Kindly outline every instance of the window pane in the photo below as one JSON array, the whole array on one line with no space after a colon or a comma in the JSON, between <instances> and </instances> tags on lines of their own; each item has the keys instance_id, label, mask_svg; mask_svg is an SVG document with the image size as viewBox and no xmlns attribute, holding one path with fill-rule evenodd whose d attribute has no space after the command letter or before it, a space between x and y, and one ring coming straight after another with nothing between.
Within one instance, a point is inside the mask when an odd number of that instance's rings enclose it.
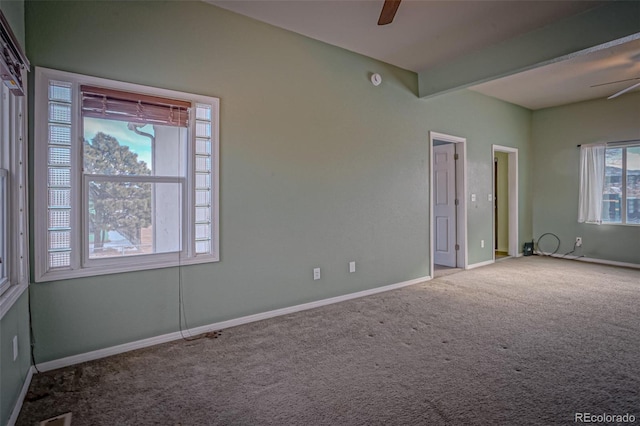
<instances>
[{"instance_id":1,"label":"window pane","mask_svg":"<svg viewBox=\"0 0 640 426\"><path fill-rule=\"evenodd\" d=\"M86 174L154 176L185 176L187 160L187 129L182 127L154 125L149 124L143 125L123 121L84 117L84 145L83 160Z\"/></svg>"},{"instance_id":2,"label":"window pane","mask_svg":"<svg viewBox=\"0 0 640 426\"><path fill-rule=\"evenodd\" d=\"M49 252L49 266L52 268L66 267L70 266L70 252L66 251L67 252Z\"/></svg>"},{"instance_id":3,"label":"window pane","mask_svg":"<svg viewBox=\"0 0 640 426\"><path fill-rule=\"evenodd\" d=\"M635 147L627 147L626 179L627 189L626 191L627 203L627 223L636 224L640 224L640 146Z\"/></svg>"},{"instance_id":4,"label":"window pane","mask_svg":"<svg viewBox=\"0 0 640 426\"><path fill-rule=\"evenodd\" d=\"M196 171L209 171L211 168L211 160L210 156L198 156L200 155L196 156Z\"/></svg>"},{"instance_id":5,"label":"window pane","mask_svg":"<svg viewBox=\"0 0 640 426\"><path fill-rule=\"evenodd\" d=\"M89 181L89 202L85 207L88 211L89 228L88 241L90 259L157 253L175 252L181 249L182 233L181 209L182 201L182 187L180 183L124 182Z\"/></svg>"},{"instance_id":6,"label":"window pane","mask_svg":"<svg viewBox=\"0 0 640 426\"><path fill-rule=\"evenodd\" d=\"M70 207L71 194L69 189L49 189L49 207Z\"/></svg>"},{"instance_id":7,"label":"window pane","mask_svg":"<svg viewBox=\"0 0 640 426\"><path fill-rule=\"evenodd\" d=\"M208 206L210 203L210 192L207 190L196 190L196 205L199 206Z\"/></svg>"},{"instance_id":8,"label":"window pane","mask_svg":"<svg viewBox=\"0 0 640 426\"><path fill-rule=\"evenodd\" d=\"M603 193L603 198L602 221L606 223L621 223L622 173L622 148L606 149L605 176L605 181Z\"/></svg>"},{"instance_id":9,"label":"window pane","mask_svg":"<svg viewBox=\"0 0 640 426\"><path fill-rule=\"evenodd\" d=\"M64 228L70 228L70 210L49 210L49 220L48 225L49 229Z\"/></svg>"},{"instance_id":10,"label":"window pane","mask_svg":"<svg viewBox=\"0 0 640 426\"><path fill-rule=\"evenodd\" d=\"M196 253L198 254L202 254L209 253L211 250L211 241L209 240L204 240L202 241L196 241Z\"/></svg>"},{"instance_id":11,"label":"window pane","mask_svg":"<svg viewBox=\"0 0 640 426\"><path fill-rule=\"evenodd\" d=\"M196 207L196 216L195 218L196 222L200 222L207 223L210 221L210 208L208 207Z\"/></svg>"},{"instance_id":12,"label":"window pane","mask_svg":"<svg viewBox=\"0 0 640 426\"><path fill-rule=\"evenodd\" d=\"M54 124L49 124L49 143L52 144L70 145L71 141L71 127L69 126Z\"/></svg>"},{"instance_id":13,"label":"window pane","mask_svg":"<svg viewBox=\"0 0 640 426\"><path fill-rule=\"evenodd\" d=\"M152 153L153 140L155 139L154 126L149 125L141 126L134 126L122 121L85 117L83 121L84 125L84 146L83 155L85 174L122 175L151 175Z\"/></svg>"},{"instance_id":14,"label":"window pane","mask_svg":"<svg viewBox=\"0 0 640 426\"><path fill-rule=\"evenodd\" d=\"M58 103L50 102L49 107L49 120L52 121L62 123L71 123L71 105L67 104L62 104Z\"/></svg>"},{"instance_id":15,"label":"window pane","mask_svg":"<svg viewBox=\"0 0 640 426\"><path fill-rule=\"evenodd\" d=\"M67 82L54 81L50 81L49 86L49 100L53 100L67 102L71 103L71 93L72 95L71 87L71 83Z\"/></svg>"},{"instance_id":16,"label":"window pane","mask_svg":"<svg viewBox=\"0 0 640 426\"><path fill-rule=\"evenodd\" d=\"M70 187L70 168L55 168L51 167L49 170L49 187Z\"/></svg>"},{"instance_id":17,"label":"window pane","mask_svg":"<svg viewBox=\"0 0 640 426\"><path fill-rule=\"evenodd\" d=\"M211 187L210 182L210 174L208 173L196 173L196 189L208 189Z\"/></svg>"},{"instance_id":18,"label":"window pane","mask_svg":"<svg viewBox=\"0 0 640 426\"><path fill-rule=\"evenodd\" d=\"M54 165L69 166L70 164L71 153L70 148L62 147L49 147L49 164Z\"/></svg>"},{"instance_id":19,"label":"window pane","mask_svg":"<svg viewBox=\"0 0 640 426\"><path fill-rule=\"evenodd\" d=\"M210 228L208 224L197 224L196 227L196 239L206 239L210 238Z\"/></svg>"},{"instance_id":20,"label":"window pane","mask_svg":"<svg viewBox=\"0 0 640 426\"><path fill-rule=\"evenodd\" d=\"M196 121L196 136L198 137L202 137L207 138L211 136L211 127L210 123L201 121Z\"/></svg>"},{"instance_id":21,"label":"window pane","mask_svg":"<svg viewBox=\"0 0 640 426\"><path fill-rule=\"evenodd\" d=\"M210 105L202 104L197 104L196 107L196 119L201 120L211 121L211 107Z\"/></svg>"},{"instance_id":22,"label":"window pane","mask_svg":"<svg viewBox=\"0 0 640 426\"><path fill-rule=\"evenodd\" d=\"M49 231L49 249L70 249L70 231Z\"/></svg>"},{"instance_id":23,"label":"window pane","mask_svg":"<svg viewBox=\"0 0 640 426\"><path fill-rule=\"evenodd\" d=\"M211 143L209 139L196 138L196 153L199 154L203 154L207 155L211 153Z\"/></svg>"}]
</instances>

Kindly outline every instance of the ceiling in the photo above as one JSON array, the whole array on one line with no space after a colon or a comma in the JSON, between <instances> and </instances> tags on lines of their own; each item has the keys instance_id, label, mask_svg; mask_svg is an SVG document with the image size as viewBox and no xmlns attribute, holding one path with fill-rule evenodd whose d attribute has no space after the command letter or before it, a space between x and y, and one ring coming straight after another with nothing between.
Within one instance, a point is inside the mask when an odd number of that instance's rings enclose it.
<instances>
[{"instance_id":1,"label":"ceiling","mask_svg":"<svg viewBox=\"0 0 640 426\"><path fill-rule=\"evenodd\" d=\"M403 0L392 24L384 26L376 25L384 0L252 0L205 0L210 3L246 16L419 73L436 65L444 63L602 5L606 1L564 0L555 1L527 0L494 1L460 0L437 1L427 0ZM590 88L595 84L640 77L640 42L636 41L620 46L595 52L475 86L470 89L532 109L537 109L608 96L634 83L630 82Z\"/></svg>"},{"instance_id":2,"label":"ceiling","mask_svg":"<svg viewBox=\"0 0 640 426\"><path fill-rule=\"evenodd\" d=\"M640 38L626 43L544 66L474 86L472 90L516 104L533 110L593 99L606 98L628 87L640 82Z\"/></svg>"}]
</instances>

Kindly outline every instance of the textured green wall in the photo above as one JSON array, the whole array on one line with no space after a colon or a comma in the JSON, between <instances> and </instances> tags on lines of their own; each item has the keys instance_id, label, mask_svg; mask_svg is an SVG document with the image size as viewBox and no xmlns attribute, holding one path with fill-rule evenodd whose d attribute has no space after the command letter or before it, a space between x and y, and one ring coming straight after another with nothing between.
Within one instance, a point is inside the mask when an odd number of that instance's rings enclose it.
<instances>
[{"instance_id":1,"label":"textured green wall","mask_svg":"<svg viewBox=\"0 0 640 426\"><path fill-rule=\"evenodd\" d=\"M4 316L0 322L0 425L6 424L15 406L31 365L30 352L28 309L28 295L25 291L14 305ZM13 336L18 336L18 359L13 360Z\"/></svg>"},{"instance_id":2,"label":"textured green wall","mask_svg":"<svg viewBox=\"0 0 640 426\"><path fill-rule=\"evenodd\" d=\"M11 27L14 34L17 38L24 51L25 43L25 28L24 5L24 0L0 0L0 8L7 19Z\"/></svg>"},{"instance_id":3,"label":"textured green wall","mask_svg":"<svg viewBox=\"0 0 640 426\"><path fill-rule=\"evenodd\" d=\"M429 275L428 132L432 130L468 138L469 191L479 194L479 202L469 208L470 264L492 259L490 244L481 250L479 240L491 238L491 149L493 143L521 148L521 240L531 238L528 150L531 112L469 91L427 101L418 99L416 74L231 13L201 2L27 2L27 52L34 65L221 97L221 262L184 267L181 276L176 268L35 284L33 288L33 320L38 363L178 330L178 280L182 279L188 322L191 327L386 285ZM382 74L383 84L374 88L368 78L373 71ZM312 268L322 267L322 280L312 281ZM348 274L348 261L357 261L357 273Z\"/></svg>"},{"instance_id":4,"label":"textured green wall","mask_svg":"<svg viewBox=\"0 0 640 426\"><path fill-rule=\"evenodd\" d=\"M583 247L575 253L592 258L640 264L640 226L599 225L577 223L579 187L579 150L575 145L619 140L640 139L640 93L631 93L612 100L598 100L579 103L561 107L540 110L533 113L532 130L534 168L533 185L534 204L533 215L534 237L538 237L547 232L555 233L562 240L559 253L564 254L572 249L577 236L583 237Z\"/></svg>"}]
</instances>

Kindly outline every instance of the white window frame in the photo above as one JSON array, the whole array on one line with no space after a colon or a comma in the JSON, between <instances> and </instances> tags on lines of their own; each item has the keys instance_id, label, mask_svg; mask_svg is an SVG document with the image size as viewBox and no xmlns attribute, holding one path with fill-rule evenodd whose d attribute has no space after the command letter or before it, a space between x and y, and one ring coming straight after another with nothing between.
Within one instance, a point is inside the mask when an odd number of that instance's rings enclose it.
<instances>
[{"instance_id":1,"label":"white window frame","mask_svg":"<svg viewBox=\"0 0 640 426\"><path fill-rule=\"evenodd\" d=\"M40 282L161 268L219 261L219 98L162 89L44 68L36 67L35 74L34 130L35 164L34 176L35 184L34 203L35 281ZM80 102L80 85L89 85L142 94L189 101L193 104L188 126L186 178L183 211L183 248L182 252L148 254L100 259L88 259L88 245L84 242L87 229L83 205L87 183L82 174L81 135L82 121ZM48 110L48 87L51 80L72 83L71 170L71 258L70 266L62 268L49 268L48 211L48 149L49 145L48 136L49 115ZM210 190L211 215L210 219L211 235L210 253L196 253L195 195L196 121L195 107L198 103L211 107L211 138L210 159L211 163Z\"/></svg>"},{"instance_id":2,"label":"white window frame","mask_svg":"<svg viewBox=\"0 0 640 426\"><path fill-rule=\"evenodd\" d=\"M10 268L7 262L10 258L8 248L9 246L8 242L9 220L8 216L9 212L9 202L8 198L9 186L8 171L5 169L0 169L0 296L10 287L11 283L9 275Z\"/></svg>"},{"instance_id":3,"label":"white window frame","mask_svg":"<svg viewBox=\"0 0 640 426\"><path fill-rule=\"evenodd\" d=\"M28 247L28 210L26 189L27 185L26 114L24 110L27 103L25 97L16 95L10 91L8 87L0 83L0 179L2 203L0 207L3 211L1 223L2 231L0 240L2 257L2 272L0 276L0 319L7 312L28 286L29 280Z\"/></svg>"},{"instance_id":4,"label":"white window frame","mask_svg":"<svg viewBox=\"0 0 640 426\"><path fill-rule=\"evenodd\" d=\"M640 148L640 143L636 141L634 142L630 142L617 144L613 143L605 148L605 170L606 168L606 151L614 149L622 149L621 162L621 179L620 222L601 221L603 225L634 226L640 226L638 223L628 223L627 198L628 194L627 193L627 150L630 148ZM604 187L601 199L601 203L604 204Z\"/></svg>"}]
</instances>

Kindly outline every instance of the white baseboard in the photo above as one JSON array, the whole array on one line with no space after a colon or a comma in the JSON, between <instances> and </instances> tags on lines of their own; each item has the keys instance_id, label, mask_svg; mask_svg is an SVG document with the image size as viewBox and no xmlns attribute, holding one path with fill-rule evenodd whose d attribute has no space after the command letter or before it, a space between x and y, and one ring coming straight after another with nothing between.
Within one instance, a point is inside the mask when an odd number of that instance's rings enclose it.
<instances>
[{"instance_id":1,"label":"white baseboard","mask_svg":"<svg viewBox=\"0 0 640 426\"><path fill-rule=\"evenodd\" d=\"M576 257L565 257L564 255L556 254L552 254L551 257L558 258L562 258L568 260L576 260L590 263L594 263L607 265L624 267L636 269L640 269L640 264L631 263L615 261L594 258L582 257L574 258Z\"/></svg>"},{"instance_id":2,"label":"white baseboard","mask_svg":"<svg viewBox=\"0 0 640 426\"><path fill-rule=\"evenodd\" d=\"M495 263L494 259L490 260L473 264L469 265L467 265L466 269L474 269L480 267L489 265Z\"/></svg>"},{"instance_id":3,"label":"white baseboard","mask_svg":"<svg viewBox=\"0 0 640 426\"><path fill-rule=\"evenodd\" d=\"M366 296L401 288L431 280L430 275L420 278L380 287L302 304L247 316L193 328L179 332L175 332L98 350L37 364L38 371L44 372L101 358L176 340L183 338L241 325L253 322L289 314Z\"/></svg>"},{"instance_id":4,"label":"white baseboard","mask_svg":"<svg viewBox=\"0 0 640 426\"><path fill-rule=\"evenodd\" d=\"M17 420L23 405L24 400L29 388L35 370L33 366L31 366L28 371L20 393L8 422L6 426L14 426Z\"/></svg>"}]
</instances>

